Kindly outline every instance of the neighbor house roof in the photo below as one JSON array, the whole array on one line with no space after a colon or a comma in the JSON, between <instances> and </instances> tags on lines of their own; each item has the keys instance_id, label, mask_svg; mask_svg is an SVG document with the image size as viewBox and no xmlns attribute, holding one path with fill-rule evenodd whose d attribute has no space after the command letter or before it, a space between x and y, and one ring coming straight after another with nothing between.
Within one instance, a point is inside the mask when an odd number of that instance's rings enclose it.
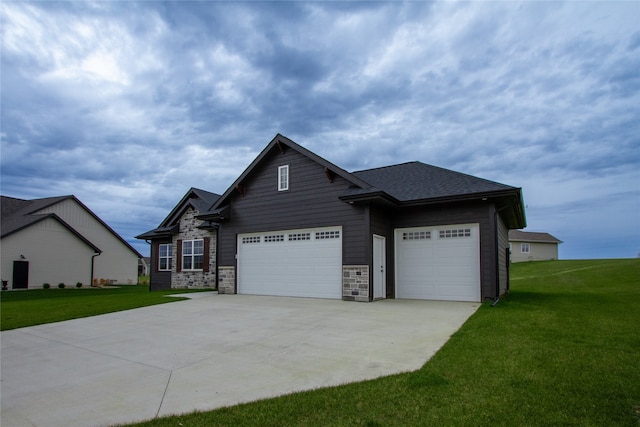
<instances>
[{"instance_id":1,"label":"neighbor house roof","mask_svg":"<svg viewBox=\"0 0 640 427\"><path fill-rule=\"evenodd\" d=\"M530 242L551 243L564 243L555 237L548 233L542 232L525 232L521 230L509 230L509 240L512 241Z\"/></svg>"},{"instance_id":2,"label":"neighbor house roof","mask_svg":"<svg viewBox=\"0 0 640 427\"><path fill-rule=\"evenodd\" d=\"M2 225L1 238L7 237L23 229L49 218L55 220L86 244L98 253L102 252L99 248L57 215L54 213L46 213L42 214L32 213L65 199L65 197L60 197L32 200L34 201L20 199L4 196L0 196L2 205L1 214L1 221Z\"/></svg>"},{"instance_id":3,"label":"neighbor house roof","mask_svg":"<svg viewBox=\"0 0 640 427\"><path fill-rule=\"evenodd\" d=\"M138 257L143 256L137 251L117 233L78 199L72 195L61 196L28 200L21 199L5 196L1 196L1 218L2 226L1 237L3 238L21 230L47 218L52 218L59 222L77 236L87 243L98 252L102 252L98 248L78 231L54 213L48 213L38 214L38 212L46 208L59 203L65 200L73 200L110 232Z\"/></svg>"}]
</instances>

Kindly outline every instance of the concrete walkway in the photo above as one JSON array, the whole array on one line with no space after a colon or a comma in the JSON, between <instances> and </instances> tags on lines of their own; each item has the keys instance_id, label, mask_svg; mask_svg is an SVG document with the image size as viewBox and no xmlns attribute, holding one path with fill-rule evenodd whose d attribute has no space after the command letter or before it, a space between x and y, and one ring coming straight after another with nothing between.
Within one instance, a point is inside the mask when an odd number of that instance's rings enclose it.
<instances>
[{"instance_id":1,"label":"concrete walkway","mask_svg":"<svg viewBox=\"0 0 640 427\"><path fill-rule=\"evenodd\" d=\"M212 409L303 390L363 380L420 368L475 311L480 303L387 300L367 304L329 300L235 295L201 295L194 299L98 316L1 332L1 421L3 426L101 426L147 419L169 414Z\"/></svg>"}]
</instances>

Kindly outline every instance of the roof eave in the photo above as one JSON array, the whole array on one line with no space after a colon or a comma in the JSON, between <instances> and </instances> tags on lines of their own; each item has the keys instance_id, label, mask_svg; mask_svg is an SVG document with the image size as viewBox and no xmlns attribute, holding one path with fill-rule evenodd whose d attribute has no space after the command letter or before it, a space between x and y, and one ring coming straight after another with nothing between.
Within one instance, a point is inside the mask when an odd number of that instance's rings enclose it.
<instances>
[{"instance_id":1,"label":"roof eave","mask_svg":"<svg viewBox=\"0 0 640 427\"><path fill-rule=\"evenodd\" d=\"M135 237L136 239L145 240L149 240L163 238L169 238L178 232L179 228L179 224L175 224L174 226L170 227L159 227L136 236Z\"/></svg>"},{"instance_id":2,"label":"roof eave","mask_svg":"<svg viewBox=\"0 0 640 427\"><path fill-rule=\"evenodd\" d=\"M206 212L196 216L196 218L205 221L217 221L229 219L230 215L230 206L226 205L215 210Z\"/></svg>"},{"instance_id":3,"label":"roof eave","mask_svg":"<svg viewBox=\"0 0 640 427\"><path fill-rule=\"evenodd\" d=\"M377 191L361 194L339 196L339 199L344 202L349 204L372 203L380 203L389 206L398 206L400 202L396 199L386 193L382 191Z\"/></svg>"}]
</instances>

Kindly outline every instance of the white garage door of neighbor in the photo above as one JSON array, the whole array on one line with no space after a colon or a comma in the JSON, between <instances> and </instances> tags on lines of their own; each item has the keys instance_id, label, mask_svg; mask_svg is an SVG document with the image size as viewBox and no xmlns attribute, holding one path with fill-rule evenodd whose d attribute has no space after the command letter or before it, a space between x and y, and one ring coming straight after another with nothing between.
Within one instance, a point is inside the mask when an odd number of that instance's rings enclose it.
<instances>
[{"instance_id":1,"label":"white garage door of neighbor","mask_svg":"<svg viewBox=\"0 0 640 427\"><path fill-rule=\"evenodd\" d=\"M480 301L480 254L479 224L457 224L452 225L429 227L403 228L395 230L396 266L396 298L462 301Z\"/></svg>"},{"instance_id":2,"label":"white garage door of neighbor","mask_svg":"<svg viewBox=\"0 0 640 427\"><path fill-rule=\"evenodd\" d=\"M342 294L341 289L342 263L342 227L326 227L324 228L304 229L242 234L238 235L238 293L243 294L310 297L340 299Z\"/></svg>"}]
</instances>

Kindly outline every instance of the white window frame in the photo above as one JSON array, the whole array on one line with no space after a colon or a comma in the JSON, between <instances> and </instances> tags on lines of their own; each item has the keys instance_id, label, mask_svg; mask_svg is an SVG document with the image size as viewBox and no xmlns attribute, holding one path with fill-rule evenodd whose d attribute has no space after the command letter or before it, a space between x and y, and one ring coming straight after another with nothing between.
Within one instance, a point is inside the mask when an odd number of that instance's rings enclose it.
<instances>
[{"instance_id":1,"label":"white window frame","mask_svg":"<svg viewBox=\"0 0 640 427\"><path fill-rule=\"evenodd\" d=\"M190 240L183 240L182 245L182 270L189 271L202 271L204 266L204 239L194 239ZM197 257L200 257L201 268L194 268L196 261ZM201 245L196 246L196 242L201 242ZM199 248L199 252L195 251ZM189 260L189 262L185 262L185 260Z\"/></svg>"},{"instance_id":2,"label":"white window frame","mask_svg":"<svg viewBox=\"0 0 640 427\"><path fill-rule=\"evenodd\" d=\"M521 253L530 253L530 244L528 243L521 243Z\"/></svg>"},{"instance_id":3,"label":"white window frame","mask_svg":"<svg viewBox=\"0 0 640 427\"><path fill-rule=\"evenodd\" d=\"M278 191L287 191L289 188L289 165L283 165L278 167Z\"/></svg>"},{"instance_id":4,"label":"white window frame","mask_svg":"<svg viewBox=\"0 0 640 427\"><path fill-rule=\"evenodd\" d=\"M164 244L158 244L158 271L171 271L172 265L172 261L173 243L166 243ZM163 256L163 246L165 248L165 252ZM165 260L165 265L163 269L163 260Z\"/></svg>"}]
</instances>

